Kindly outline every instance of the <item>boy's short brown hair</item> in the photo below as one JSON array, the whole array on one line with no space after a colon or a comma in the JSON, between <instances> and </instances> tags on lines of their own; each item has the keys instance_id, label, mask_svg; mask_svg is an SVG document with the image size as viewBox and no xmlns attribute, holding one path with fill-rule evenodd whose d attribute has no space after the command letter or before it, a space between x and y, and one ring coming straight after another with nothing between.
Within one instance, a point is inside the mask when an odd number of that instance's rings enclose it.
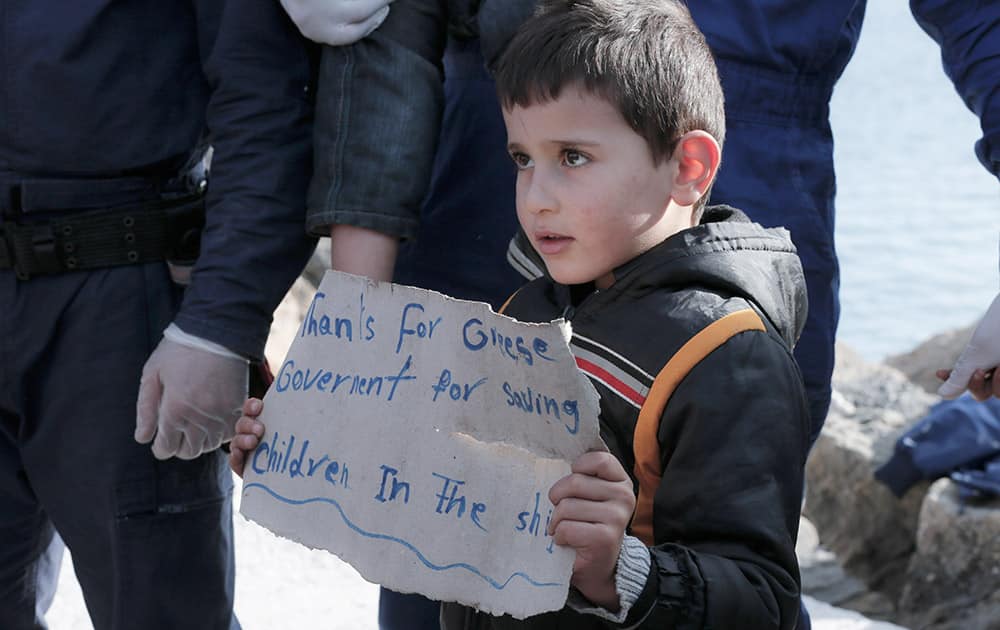
<instances>
[{"instance_id":1,"label":"boy's short brown hair","mask_svg":"<svg viewBox=\"0 0 1000 630\"><path fill-rule=\"evenodd\" d=\"M646 140L656 164L670 158L678 139L686 132L699 129L708 132L722 145L725 133L724 99L715 63L704 37L683 2L673 0L542 0L535 14L520 28L496 65L497 92L503 107L526 106L558 97L563 87L573 83L613 104L633 130Z\"/></svg>"}]
</instances>

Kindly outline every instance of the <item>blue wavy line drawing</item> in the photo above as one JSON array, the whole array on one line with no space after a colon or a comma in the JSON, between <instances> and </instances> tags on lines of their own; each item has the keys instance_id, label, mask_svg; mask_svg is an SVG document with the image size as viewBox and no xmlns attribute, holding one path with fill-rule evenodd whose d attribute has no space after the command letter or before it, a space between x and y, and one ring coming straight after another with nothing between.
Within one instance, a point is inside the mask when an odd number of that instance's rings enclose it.
<instances>
[{"instance_id":1,"label":"blue wavy line drawing","mask_svg":"<svg viewBox=\"0 0 1000 630\"><path fill-rule=\"evenodd\" d=\"M558 587L566 585L558 582L539 582L523 572L515 572L502 582L496 580L484 574L477 568L467 563L454 563L446 565L438 565L431 562L411 543L403 539L388 535L370 532L362 529L356 525L347 517L339 503L335 500L323 497L317 497L301 500L284 497L262 483L255 482L245 485L244 491L257 487L263 490L276 499L291 505L301 505L317 502L325 502L334 506L347 526L360 535L368 538L391 541L400 544L414 553L425 566L436 571L443 571L453 569L463 569L479 577L496 590L503 590L514 578L520 578L535 587Z\"/></svg>"}]
</instances>

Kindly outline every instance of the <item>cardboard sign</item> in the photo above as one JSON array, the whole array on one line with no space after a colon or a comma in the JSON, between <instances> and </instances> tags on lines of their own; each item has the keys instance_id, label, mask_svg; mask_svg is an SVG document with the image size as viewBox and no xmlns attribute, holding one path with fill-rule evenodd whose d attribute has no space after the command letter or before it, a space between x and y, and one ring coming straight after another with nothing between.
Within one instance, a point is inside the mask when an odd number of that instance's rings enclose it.
<instances>
[{"instance_id":1,"label":"cardboard sign","mask_svg":"<svg viewBox=\"0 0 1000 630\"><path fill-rule=\"evenodd\" d=\"M552 507L546 496L553 483L570 472L569 462L588 450L605 449L599 437L597 392L577 368L568 346L568 323L527 324L493 313L487 304L457 300L436 293L331 271L326 274L266 397L262 417L267 433L245 468L241 513L277 533L311 547L329 550L356 568L366 579L400 592L417 592L437 600L456 601L496 614L507 613L519 618L563 607L575 554L554 544L546 531Z\"/></svg>"}]
</instances>

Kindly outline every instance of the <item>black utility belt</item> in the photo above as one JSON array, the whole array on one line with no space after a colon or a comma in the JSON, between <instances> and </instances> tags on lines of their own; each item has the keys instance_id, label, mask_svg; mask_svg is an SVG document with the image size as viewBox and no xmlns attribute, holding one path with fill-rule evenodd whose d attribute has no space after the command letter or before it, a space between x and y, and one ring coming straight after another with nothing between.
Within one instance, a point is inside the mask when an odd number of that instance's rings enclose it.
<instances>
[{"instance_id":1,"label":"black utility belt","mask_svg":"<svg viewBox=\"0 0 1000 630\"><path fill-rule=\"evenodd\" d=\"M197 257L201 230L204 224L204 200L200 195L161 200L108 209L71 213L45 221L33 222L0 222L0 270L13 269L20 280L27 280L33 276L168 260L191 265Z\"/></svg>"}]
</instances>

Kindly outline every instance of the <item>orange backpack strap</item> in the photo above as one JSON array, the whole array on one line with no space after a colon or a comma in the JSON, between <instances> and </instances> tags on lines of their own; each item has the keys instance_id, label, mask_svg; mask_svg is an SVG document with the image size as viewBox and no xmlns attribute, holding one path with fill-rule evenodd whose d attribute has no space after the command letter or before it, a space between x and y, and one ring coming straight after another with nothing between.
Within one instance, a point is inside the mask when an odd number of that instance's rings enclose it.
<instances>
[{"instance_id":1,"label":"orange backpack strap","mask_svg":"<svg viewBox=\"0 0 1000 630\"><path fill-rule=\"evenodd\" d=\"M686 342L670 359L658 374L640 411L634 433L633 448L635 459L634 472L640 487L631 527L632 534L648 545L653 545L653 500L662 478L661 456L658 438L659 426L663 411L674 390L695 365L737 333L752 330L764 331L765 327L759 315L753 309L745 309L727 315L711 323Z\"/></svg>"},{"instance_id":2,"label":"orange backpack strap","mask_svg":"<svg viewBox=\"0 0 1000 630\"><path fill-rule=\"evenodd\" d=\"M520 290L520 288L514 291L497 311L498 314L503 314L511 302Z\"/></svg>"}]
</instances>

